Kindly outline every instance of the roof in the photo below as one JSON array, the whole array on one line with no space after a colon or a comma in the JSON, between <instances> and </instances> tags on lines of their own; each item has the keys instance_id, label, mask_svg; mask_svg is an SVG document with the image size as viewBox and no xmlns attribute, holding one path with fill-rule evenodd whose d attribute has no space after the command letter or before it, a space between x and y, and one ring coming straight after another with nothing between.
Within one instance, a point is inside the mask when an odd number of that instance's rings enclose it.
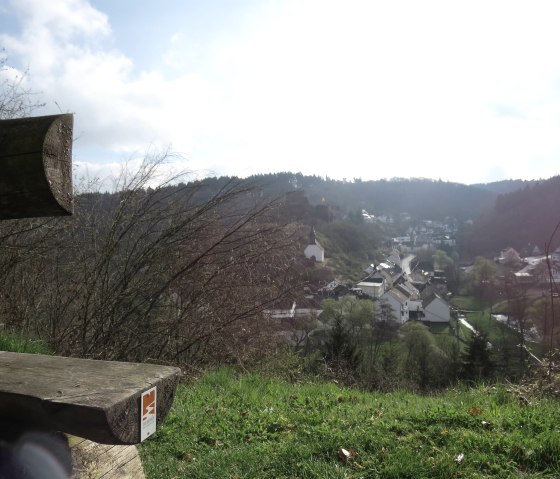
<instances>
[{"instance_id":1,"label":"roof","mask_svg":"<svg viewBox=\"0 0 560 479\"><path fill-rule=\"evenodd\" d=\"M358 287L367 287L380 288L383 286L382 283L376 282L362 281L357 284Z\"/></svg>"},{"instance_id":2,"label":"roof","mask_svg":"<svg viewBox=\"0 0 560 479\"><path fill-rule=\"evenodd\" d=\"M376 270L376 268L374 264L370 264L367 268L364 269L364 273L365 272L369 275L375 272Z\"/></svg>"},{"instance_id":3,"label":"roof","mask_svg":"<svg viewBox=\"0 0 560 479\"><path fill-rule=\"evenodd\" d=\"M403 293L393 288L389 290L382 296L388 295L392 297L400 303L404 305L408 299Z\"/></svg>"},{"instance_id":4,"label":"roof","mask_svg":"<svg viewBox=\"0 0 560 479\"><path fill-rule=\"evenodd\" d=\"M320 247L321 248L323 248L319 242L317 241L316 236L315 228L312 226L310 231L309 238L309 245L316 245Z\"/></svg>"},{"instance_id":5,"label":"roof","mask_svg":"<svg viewBox=\"0 0 560 479\"><path fill-rule=\"evenodd\" d=\"M391 253L387 258L388 260L397 265L400 266L401 262L401 258L399 253L397 250L393 249L391 252Z\"/></svg>"},{"instance_id":6,"label":"roof","mask_svg":"<svg viewBox=\"0 0 560 479\"><path fill-rule=\"evenodd\" d=\"M393 287L403 293L406 296L410 299L418 295L419 293L417 289L409 283L405 283L401 283Z\"/></svg>"},{"instance_id":7,"label":"roof","mask_svg":"<svg viewBox=\"0 0 560 479\"><path fill-rule=\"evenodd\" d=\"M446 304L448 304L447 302L436 293L432 291L432 293L422 300L423 307L425 308L435 300L438 299Z\"/></svg>"}]
</instances>

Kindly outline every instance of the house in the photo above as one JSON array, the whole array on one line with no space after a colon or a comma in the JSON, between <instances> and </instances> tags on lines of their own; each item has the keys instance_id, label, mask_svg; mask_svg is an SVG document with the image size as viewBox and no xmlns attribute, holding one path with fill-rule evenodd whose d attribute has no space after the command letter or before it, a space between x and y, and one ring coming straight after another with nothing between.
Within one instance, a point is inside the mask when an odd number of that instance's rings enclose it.
<instances>
[{"instance_id":1,"label":"house","mask_svg":"<svg viewBox=\"0 0 560 479\"><path fill-rule=\"evenodd\" d=\"M421 311L421 304L419 292L414 286L401 275L400 277L396 279L394 286L383 294L380 299L387 302L391 307L394 315L397 320L403 323L411 319L416 319L417 313ZM413 311L412 318L410 314Z\"/></svg>"},{"instance_id":2,"label":"house","mask_svg":"<svg viewBox=\"0 0 560 479\"><path fill-rule=\"evenodd\" d=\"M379 222L386 224L390 224L394 223L394 219L390 216L383 215L376 217L376 219Z\"/></svg>"},{"instance_id":3,"label":"house","mask_svg":"<svg viewBox=\"0 0 560 479\"><path fill-rule=\"evenodd\" d=\"M552 258L550 272L545 257L533 258L531 262L522 269L512 275L516 283L521 284L529 284L536 283L540 285L546 285L550 283L560 284L560 264L556 261L554 261L554 255ZM554 254L557 254L558 249Z\"/></svg>"},{"instance_id":4,"label":"house","mask_svg":"<svg viewBox=\"0 0 560 479\"><path fill-rule=\"evenodd\" d=\"M407 235L408 236L404 236L394 237L392 239L394 245L411 245L411 237Z\"/></svg>"},{"instance_id":5,"label":"house","mask_svg":"<svg viewBox=\"0 0 560 479\"><path fill-rule=\"evenodd\" d=\"M420 293L424 290L429 282L430 279L429 274L418 270L414 270L407 276L410 282Z\"/></svg>"},{"instance_id":6,"label":"house","mask_svg":"<svg viewBox=\"0 0 560 479\"><path fill-rule=\"evenodd\" d=\"M346 295L351 293L350 289L346 286L336 280L334 280L318 290L319 295L323 297L338 298Z\"/></svg>"},{"instance_id":7,"label":"house","mask_svg":"<svg viewBox=\"0 0 560 479\"><path fill-rule=\"evenodd\" d=\"M409 298L419 298L419 291L404 275L400 275L395 279L394 283L394 287L399 290Z\"/></svg>"},{"instance_id":8,"label":"house","mask_svg":"<svg viewBox=\"0 0 560 479\"><path fill-rule=\"evenodd\" d=\"M398 250L393 248L391 252L387 258L387 260L390 264L394 265L398 272L402 272L402 264L400 255L398 251Z\"/></svg>"},{"instance_id":9,"label":"house","mask_svg":"<svg viewBox=\"0 0 560 479\"><path fill-rule=\"evenodd\" d=\"M433 245L434 244L440 246L456 246L456 242L455 238L449 235L437 235L432 238Z\"/></svg>"},{"instance_id":10,"label":"house","mask_svg":"<svg viewBox=\"0 0 560 479\"><path fill-rule=\"evenodd\" d=\"M422 305L424 313L422 321L431 322L436 322L440 323L449 322L450 318L450 305L436 293L432 293L422 301Z\"/></svg>"},{"instance_id":11,"label":"house","mask_svg":"<svg viewBox=\"0 0 560 479\"><path fill-rule=\"evenodd\" d=\"M551 258L553 262L560 263L560 246L552 253Z\"/></svg>"},{"instance_id":12,"label":"house","mask_svg":"<svg viewBox=\"0 0 560 479\"><path fill-rule=\"evenodd\" d=\"M533 274L536 279L537 283L541 285L547 285L551 283L560 284L560 267L556 264L552 263L549 272L548 266L544 260L534 269Z\"/></svg>"},{"instance_id":13,"label":"house","mask_svg":"<svg viewBox=\"0 0 560 479\"><path fill-rule=\"evenodd\" d=\"M499 263L507 265L511 265L520 262L520 256L518 252L514 249L510 247L501 251L500 257L498 259Z\"/></svg>"},{"instance_id":14,"label":"house","mask_svg":"<svg viewBox=\"0 0 560 479\"><path fill-rule=\"evenodd\" d=\"M516 284L532 284L535 282L535 278L533 276L530 272L522 271L520 271L513 274L513 278Z\"/></svg>"},{"instance_id":15,"label":"house","mask_svg":"<svg viewBox=\"0 0 560 479\"><path fill-rule=\"evenodd\" d=\"M305 258L311 259L317 262L324 262L325 258L324 257L325 250L324 249L317 240L314 227L312 227L310 232L308 245L306 247L304 251Z\"/></svg>"},{"instance_id":16,"label":"house","mask_svg":"<svg viewBox=\"0 0 560 479\"><path fill-rule=\"evenodd\" d=\"M411 281L410 281L402 276L396 281L393 289L403 294L407 298L408 320L418 320L422 318L423 314L422 302L420 298L420 292Z\"/></svg>"},{"instance_id":17,"label":"house","mask_svg":"<svg viewBox=\"0 0 560 479\"><path fill-rule=\"evenodd\" d=\"M364 209L363 208L361 214L364 222L367 223L374 223L375 221L375 216L372 214L370 214Z\"/></svg>"},{"instance_id":18,"label":"house","mask_svg":"<svg viewBox=\"0 0 560 479\"><path fill-rule=\"evenodd\" d=\"M397 278L400 273L401 268L387 259L386 262L379 263L377 266L370 264L364 271L369 275L359 282L356 286L359 290L360 288L364 294L372 298L380 298L386 291L392 287L394 278ZM397 257L393 256L392 259L398 259L400 265L400 259L397 251Z\"/></svg>"},{"instance_id":19,"label":"house","mask_svg":"<svg viewBox=\"0 0 560 479\"><path fill-rule=\"evenodd\" d=\"M392 288L384 293L380 298L381 301L386 301L389 306L390 306L394 316L395 320L401 323L406 323L409 319L409 299L400 291L395 288Z\"/></svg>"},{"instance_id":20,"label":"house","mask_svg":"<svg viewBox=\"0 0 560 479\"><path fill-rule=\"evenodd\" d=\"M372 298L379 298L384 294L385 290L385 282L384 278L380 277L372 277L370 276L357 284L356 287L362 291L366 295Z\"/></svg>"}]
</instances>

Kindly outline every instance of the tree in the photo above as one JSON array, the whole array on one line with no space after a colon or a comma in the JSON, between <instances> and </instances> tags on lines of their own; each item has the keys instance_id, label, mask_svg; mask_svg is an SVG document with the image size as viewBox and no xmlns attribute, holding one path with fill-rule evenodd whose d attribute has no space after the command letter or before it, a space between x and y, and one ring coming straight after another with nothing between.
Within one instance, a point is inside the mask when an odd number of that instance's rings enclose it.
<instances>
[{"instance_id":1,"label":"tree","mask_svg":"<svg viewBox=\"0 0 560 479\"><path fill-rule=\"evenodd\" d=\"M341 318L336 318L333 323L327 341L324 346L325 361L338 369L348 369L352 371L356 371L360 362L360 355L356 344L354 338L344 325Z\"/></svg>"},{"instance_id":2,"label":"tree","mask_svg":"<svg viewBox=\"0 0 560 479\"><path fill-rule=\"evenodd\" d=\"M334 324L335 321L339 321L344 324L353 335L358 338L374 316L375 312L375 308L374 304L371 300L363 299L359 299L354 296L348 295L339 300L327 299L322 302L323 313L322 318L330 324Z\"/></svg>"},{"instance_id":3,"label":"tree","mask_svg":"<svg viewBox=\"0 0 560 479\"><path fill-rule=\"evenodd\" d=\"M530 326L528 313L529 299L527 292L527 288L523 285L506 284L505 290L507 299L508 308L507 323L508 327L513 330L517 329L519 333L515 346L519 357L520 374L524 374L527 358L527 354L525 348L525 338Z\"/></svg>"},{"instance_id":4,"label":"tree","mask_svg":"<svg viewBox=\"0 0 560 479\"><path fill-rule=\"evenodd\" d=\"M391 305L385 300L380 300L377 304L375 315L371 319L370 326L369 353L368 361L371 365L376 362L382 345L397 338L398 333L400 326L396 319Z\"/></svg>"},{"instance_id":5,"label":"tree","mask_svg":"<svg viewBox=\"0 0 560 479\"><path fill-rule=\"evenodd\" d=\"M543 294L543 296L539 299L533 302L531 306L528 310L528 315L531 319L531 323L536 327L539 332L542 339L542 344L545 351L556 348L560 345L560 340L559 333L554 331L552 324L552 314L553 308L557 311L560 306L560 299L556 297L551 297Z\"/></svg>"},{"instance_id":6,"label":"tree","mask_svg":"<svg viewBox=\"0 0 560 479\"><path fill-rule=\"evenodd\" d=\"M13 69L7 66L7 57L0 58L0 119L8 119L21 118L29 115L35 110L45 105L36 100L38 94L30 89L25 87L25 80L28 75L28 70L22 73L18 73Z\"/></svg>"},{"instance_id":7,"label":"tree","mask_svg":"<svg viewBox=\"0 0 560 479\"><path fill-rule=\"evenodd\" d=\"M486 283L490 281L494 278L497 273L497 268L494 262L488 259L481 256L478 256L475 260L473 270L476 285L477 284L482 284Z\"/></svg>"},{"instance_id":8,"label":"tree","mask_svg":"<svg viewBox=\"0 0 560 479\"><path fill-rule=\"evenodd\" d=\"M194 365L201 362L230 360L255 347L260 329L262 311L300 286L297 233L295 228L277 223L277 204L268 202L260 204L251 193L252 187L241 181L220 181L214 180L180 183L176 177L156 187L149 188L166 158L164 154L153 161L147 161L135 172L124 171L111 194L93 190L77 196L75 217L50 222L53 231L42 255L36 255L32 261L18 263L7 276L4 291L23 312L18 319L13 314L4 321L13 327L21 328L47 339L59 353L92 358L135 361L149 358L187 365Z\"/></svg>"},{"instance_id":9,"label":"tree","mask_svg":"<svg viewBox=\"0 0 560 479\"><path fill-rule=\"evenodd\" d=\"M322 302L323 312L322 317L325 322L330 325L330 332L324 348L325 357L328 362L342 364L356 370L360 362L364 347L370 339L370 335L366 333L374 316L375 309L372 301L360 299L353 296L345 296L341 300L327 299Z\"/></svg>"},{"instance_id":10,"label":"tree","mask_svg":"<svg viewBox=\"0 0 560 479\"><path fill-rule=\"evenodd\" d=\"M447 285L450 291L455 292L457 289L459 281L459 272L456 261L458 258L453 258L448 255L445 251L439 249L434 251L433 256L435 270L436 269L444 271L447 281Z\"/></svg>"},{"instance_id":11,"label":"tree","mask_svg":"<svg viewBox=\"0 0 560 479\"><path fill-rule=\"evenodd\" d=\"M409 379L417 383L420 388L424 390L437 385L444 383L446 379L444 374L442 374L442 367L448 359L445 354L437 345L435 339L426 325L418 322L408 322L403 327L403 335L402 339L405 347L406 357L404 365L405 371L405 376Z\"/></svg>"},{"instance_id":12,"label":"tree","mask_svg":"<svg viewBox=\"0 0 560 479\"><path fill-rule=\"evenodd\" d=\"M492 377L494 370L494 364L491 358L490 344L487 335L482 332L477 332L472 334L467 345L467 349L463 355L462 370L462 377L471 380L480 380Z\"/></svg>"},{"instance_id":13,"label":"tree","mask_svg":"<svg viewBox=\"0 0 560 479\"><path fill-rule=\"evenodd\" d=\"M496 279L498 270L496 264L492 261L479 255L475 260L472 270L469 276L469 281L472 292L481 298L491 303L494 298L496 291Z\"/></svg>"}]
</instances>

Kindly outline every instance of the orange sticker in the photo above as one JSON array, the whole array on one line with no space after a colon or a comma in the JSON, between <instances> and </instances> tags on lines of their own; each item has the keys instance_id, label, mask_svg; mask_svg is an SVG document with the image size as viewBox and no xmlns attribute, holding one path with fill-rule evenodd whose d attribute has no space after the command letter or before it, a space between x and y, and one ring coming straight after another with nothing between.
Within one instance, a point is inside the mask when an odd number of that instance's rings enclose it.
<instances>
[{"instance_id":1,"label":"orange sticker","mask_svg":"<svg viewBox=\"0 0 560 479\"><path fill-rule=\"evenodd\" d=\"M141 437L141 441L143 441L155 432L156 428L156 421L157 401L156 387L154 387L144 392L141 397L141 422L140 427Z\"/></svg>"}]
</instances>

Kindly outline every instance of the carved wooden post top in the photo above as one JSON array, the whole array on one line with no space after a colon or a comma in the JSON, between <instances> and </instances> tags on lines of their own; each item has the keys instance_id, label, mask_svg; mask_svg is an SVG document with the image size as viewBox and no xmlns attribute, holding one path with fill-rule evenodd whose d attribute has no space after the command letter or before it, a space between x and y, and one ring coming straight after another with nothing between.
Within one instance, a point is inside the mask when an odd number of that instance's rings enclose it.
<instances>
[{"instance_id":1,"label":"carved wooden post top","mask_svg":"<svg viewBox=\"0 0 560 479\"><path fill-rule=\"evenodd\" d=\"M69 215L73 213L72 169L73 114L56 115L0 121L0 219Z\"/></svg>"}]
</instances>

